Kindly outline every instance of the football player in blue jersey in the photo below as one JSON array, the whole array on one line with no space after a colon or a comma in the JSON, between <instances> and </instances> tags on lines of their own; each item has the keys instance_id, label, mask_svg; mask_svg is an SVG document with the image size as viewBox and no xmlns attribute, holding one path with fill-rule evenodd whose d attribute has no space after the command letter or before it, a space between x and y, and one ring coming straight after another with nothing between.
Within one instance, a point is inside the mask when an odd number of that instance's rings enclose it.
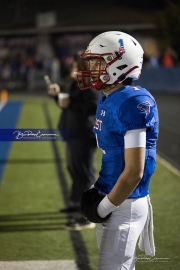
<instances>
[{"instance_id":1,"label":"football player in blue jersey","mask_svg":"<svg viewBox=\"0 0 180 270\"><path fill-rule=\"evenodd\" d=\"M154 98L146 89L139 86L134 86L133 81L140 77L143 60L143 49L137 40L131 36L122 32L111 31L100 34L91 41L87 49L80 57L88 62L89 69L80 71L76 74L78 83L81 90L92 88L96 90L103 90L103 94L99 101L96 113L96 123L94 127L94 131L97 139L97 144L102 150L102 164L98 179L93 186L83 194L81 203L82 211L87 218L91 221L97 223L96 230L97 241L99 249L98 270L135 270L136 252L136 245L139 237L141 234L141 249L145 251L147 255L154 256L155 249L154 246L152 216L152 208L149 196L149 186L151 177L154 172L156 164L156 144L158 137L158 123L159 123L157 106ZM145 226L147 230L147 237L143 238Z\"/></svg>"}]
</instances>

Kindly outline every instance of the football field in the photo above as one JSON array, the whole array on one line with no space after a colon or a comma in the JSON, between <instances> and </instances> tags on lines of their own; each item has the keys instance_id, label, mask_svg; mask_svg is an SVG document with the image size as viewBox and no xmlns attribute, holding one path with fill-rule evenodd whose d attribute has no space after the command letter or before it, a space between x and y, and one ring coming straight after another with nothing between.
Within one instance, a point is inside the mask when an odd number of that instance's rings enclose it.
<instances>
[{"instance_id":1,"label":"football field","mask_svg":"<svg viewBox=\"0 0 180 270\"><path fill-rule=\"evenodd\" d=\"M0 142L0 163L0 270L74 270L95 270L98 256L98 251L96 243L95 229L90 229L79 231L69 231L65 229L65 224L71 216L59 213L58 209L66 205L69 188L71 184L70 177L66 169L65 156L65 143L61 141L57 141L25 142L20 141L16 142ZM180 269L180 236L179 231L180 217L179 212L180 198L179 194L180 186L180 176L177 171L168 166L164 160L158 159L157 164L156 171L152 179L150 189L151 200L153 207L154 217L156 254L154 258L146 257L137 247L136 266L136 270L151 270L156 269L161 270ZM40 129L52 128L56 129L61 111L57 107L53 100L45 96L26 96L10 95L9 102L12 107L5 115L7 103L0 112L0 128L3 121L5 122L5 127L8 128L8 124L17 128ZM99 171L101 162L101 151L97 148L96 155L96 162L97 172Z\"/></svg>"}]
</instances>

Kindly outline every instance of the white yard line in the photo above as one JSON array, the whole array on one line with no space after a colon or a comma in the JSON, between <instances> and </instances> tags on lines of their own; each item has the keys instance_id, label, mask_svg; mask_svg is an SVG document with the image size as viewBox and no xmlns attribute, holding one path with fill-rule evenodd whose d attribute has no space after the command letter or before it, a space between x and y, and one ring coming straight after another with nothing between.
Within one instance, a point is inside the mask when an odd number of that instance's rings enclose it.
<instances>
[{"instance_id":1,"label":"white yard line","mask_svg":"<svg viewBox=\"0 0 180 270\"><path fill-rule=\"evenodd\" d=\"M157 156L157 160L163 165L176 175L180 177L180 171L177 169L171 164L163 158L158 155Z\"/></svg>"},{"instance_id":2,"label":"white yard line","mask_svg":"<svg viewBox=\"0 0 180 270\"><path fill-rule=\"evenodd\" d=\"M75 261L71 260L50 260L48 261L0 261L0 269L3 270L78 270Z\"/></svg>"}]
</instances>

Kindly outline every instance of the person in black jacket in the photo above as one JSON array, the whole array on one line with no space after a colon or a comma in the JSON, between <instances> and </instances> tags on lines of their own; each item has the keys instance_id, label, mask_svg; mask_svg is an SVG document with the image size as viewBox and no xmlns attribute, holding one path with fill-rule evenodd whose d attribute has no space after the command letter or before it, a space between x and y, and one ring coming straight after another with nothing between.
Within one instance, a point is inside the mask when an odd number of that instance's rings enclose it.
<instances>
[{"instance_id":1,"label":"person in black jacket","mask_svg":"<svg viewBox=\"0 0 180 270\"><path fill-rule=\"evenodd\" d=\"M82 91L78 87L74 72L82 68L82 60L74 61L74 63L70 66L66 68L66 75L62 85L52 84L48 86L48 94L54 97L59 107L61 107L62 111L58 125L61 135L66 144L66 156L67 168L70 174L72 180L72 184L69 205L65 208L60 210L61 213L68 212L80 211L80 204L82 193L91 187L95 181L95 176L96 172L94 158L96 147L96 139L93 130L97 102L101 94L92 90ZM91 223L83 217L72 220L67 226L68 229L78 230L79 228L94 228L95 224Z\"/></svg>"}]
</instances>

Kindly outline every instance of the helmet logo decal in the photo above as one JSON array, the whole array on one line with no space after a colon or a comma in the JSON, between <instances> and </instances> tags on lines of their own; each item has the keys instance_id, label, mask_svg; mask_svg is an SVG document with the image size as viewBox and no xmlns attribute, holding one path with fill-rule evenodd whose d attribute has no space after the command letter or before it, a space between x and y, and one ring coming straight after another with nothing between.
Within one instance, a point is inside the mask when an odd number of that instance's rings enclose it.
<instances>
[{"instance_id":1,"label":"helmet logo decal","mask_svg":"<svg viewBox=\"0 0 180 270\"><path fill-rule=\"evenodd\" d=\"M146 118L150 113L150 109L151 105L148 101L144 101L146 102L143 102L137 105L137 107L140 111L144 111L146 115Z\"/></svg>"},{"instance_id":2,"label":"helmet logo decal","mask_svg":"<svg viewBox=\"0 0 180 270\"><path fill-rule=\"evenodd\" d=\"M119 39L118 41L120 46L119 49L118 53L116 50L115 53L119 60L120 59L121 59L123 54L125 53L124 44L124 43L123 39Z\"/></svg>"},{"instance_id":3,"label":"helmet logo decal","mask_svg":"<svg viewBox=\"0 0 180 270\"><path fill-rule=\"evenodd\" d=\"M124 43L123 39L119 39L118 41L120 45L119 49L120 55L121 56L125 53L124 44Z\"/></svg>"}]
</instances>

